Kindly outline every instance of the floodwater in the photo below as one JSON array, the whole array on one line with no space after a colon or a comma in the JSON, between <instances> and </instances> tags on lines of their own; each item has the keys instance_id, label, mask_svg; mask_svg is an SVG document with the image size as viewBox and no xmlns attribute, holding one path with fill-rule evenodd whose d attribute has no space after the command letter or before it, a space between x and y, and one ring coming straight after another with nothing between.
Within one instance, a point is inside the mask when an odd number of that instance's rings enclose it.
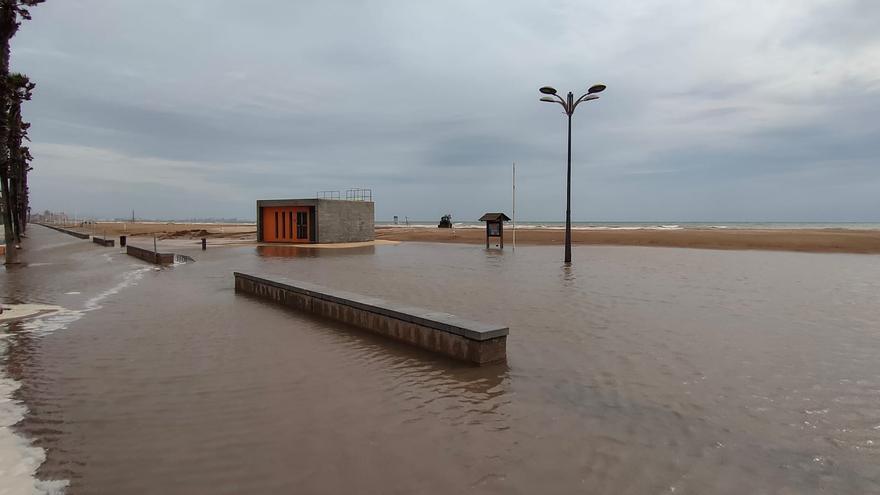
<instances>
[{"instance_id":1,"label":"floodwater","mask_svg":"<svg viewBox=\"0 0 880 495\"><path fill-rule=\"evenodd\" d=\"M47 491L67 484L67 493L302 493L741 494L880 493L880 260L879 256L623 247L575 247L573 267L563 268L559 247L529 247L499 252L472 245L405 244L354 250L234 247L179 251L198 261L160 271L108 248L33 226L24 266L0 272L2 302L53 305L64 308L0 326L5 344L0 369L3 379L20 387L12 395L24 418L9 433L46 457L35 474ZM292 278L510 326L507 365L473 368L353 329L280 308L233 292L233 270Z\"/></svg>"}]
</instances>

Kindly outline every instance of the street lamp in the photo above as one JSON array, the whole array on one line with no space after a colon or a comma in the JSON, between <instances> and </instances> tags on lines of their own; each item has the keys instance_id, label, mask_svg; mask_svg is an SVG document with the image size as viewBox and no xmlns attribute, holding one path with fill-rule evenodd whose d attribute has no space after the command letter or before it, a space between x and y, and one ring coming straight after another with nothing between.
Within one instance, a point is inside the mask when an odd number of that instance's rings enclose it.
<instances>
[{"instance_id":1,"label":"street lamp","mask_svg":"<svg viewBox=\"0 0 880 495\"><path fill-rule=\"evenodd\" d=\"M538 91L546 96L540 98L541 102L558 103L562 105L568 118L568 149L567 172L566 226L565 231L565 250L564 261L567 265L571 263L571 212L570 208L571 192L571 119L577 105L582 102L594 100L600 98L595 94L606 90L605 84L595 84L588 89L586 94L575 100L572 92L568 92L566 100L559 96L555 88L547 86L541 87Z\"/></svg>"}]
</instances>

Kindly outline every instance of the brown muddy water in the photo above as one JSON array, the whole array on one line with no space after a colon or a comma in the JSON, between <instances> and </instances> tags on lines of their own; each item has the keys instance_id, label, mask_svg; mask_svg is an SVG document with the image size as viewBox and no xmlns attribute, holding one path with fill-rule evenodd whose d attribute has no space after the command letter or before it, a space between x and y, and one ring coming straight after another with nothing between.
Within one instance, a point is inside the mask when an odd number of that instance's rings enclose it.
<instances>
[{"instance_id":1,"label":"brown muddy water","mask_svg":"<svg viewBox=\"0 0 880 495\"><path fill-rule=\"evenodd\" d=\"M561 267L559 247L532 247L488 252L474 245L405 244L356 250L236 247L181 251L198 261L160 271L110 249L33 226L24 266L0 272L1 302L53 305L63 309L0 325L0 375L13 400L0 399L0 407L16 426L0 430L0 491L53 491L67 483L66 493L317 493L725 494L880 493L880 260L879 256L613 247L576 247L572 268ZM510 326L507 365L473 368L327 321L314 319L233 292L232 270L298 279ZM31 480L29 468L42 462Z\"/></svg>"}]
</instances>

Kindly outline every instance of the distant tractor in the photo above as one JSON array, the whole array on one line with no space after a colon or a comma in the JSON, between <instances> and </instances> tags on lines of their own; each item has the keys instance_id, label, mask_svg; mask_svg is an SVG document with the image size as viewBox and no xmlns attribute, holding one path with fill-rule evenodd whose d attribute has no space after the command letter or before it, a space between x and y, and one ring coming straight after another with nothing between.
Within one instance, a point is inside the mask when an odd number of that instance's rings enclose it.
<instances>
[{"instance_id":1,"label":"distant tractor","mask_svg":"<svg viewBox=\"0 0 880 495\"><path fill-rule=\"evenodd\" d=\"M441 220L438 226L438 228L451 228L453 227L452 222L452 215L450 214L446 214L441 217Z\"/></svg>"}]
</instances>

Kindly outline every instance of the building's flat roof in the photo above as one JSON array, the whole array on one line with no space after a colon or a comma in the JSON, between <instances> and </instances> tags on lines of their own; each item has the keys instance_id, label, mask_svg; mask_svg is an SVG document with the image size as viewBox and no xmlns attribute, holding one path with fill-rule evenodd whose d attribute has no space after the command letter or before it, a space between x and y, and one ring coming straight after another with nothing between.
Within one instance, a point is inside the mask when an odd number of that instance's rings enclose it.
<instances>
[{"instance_id":1,"label":"building's flat roof","mask_svg":"<svg viewBox=\"0 0 880 495\"><path fill-rule=\"evenodd\" d=\"M274 206L313 206L323 202L336 202L359 203L374 203L371 201L336 199L313 198L295 198L291 199L261 199L257 200L257 207Z\"/></svg>"}]
</instances>

